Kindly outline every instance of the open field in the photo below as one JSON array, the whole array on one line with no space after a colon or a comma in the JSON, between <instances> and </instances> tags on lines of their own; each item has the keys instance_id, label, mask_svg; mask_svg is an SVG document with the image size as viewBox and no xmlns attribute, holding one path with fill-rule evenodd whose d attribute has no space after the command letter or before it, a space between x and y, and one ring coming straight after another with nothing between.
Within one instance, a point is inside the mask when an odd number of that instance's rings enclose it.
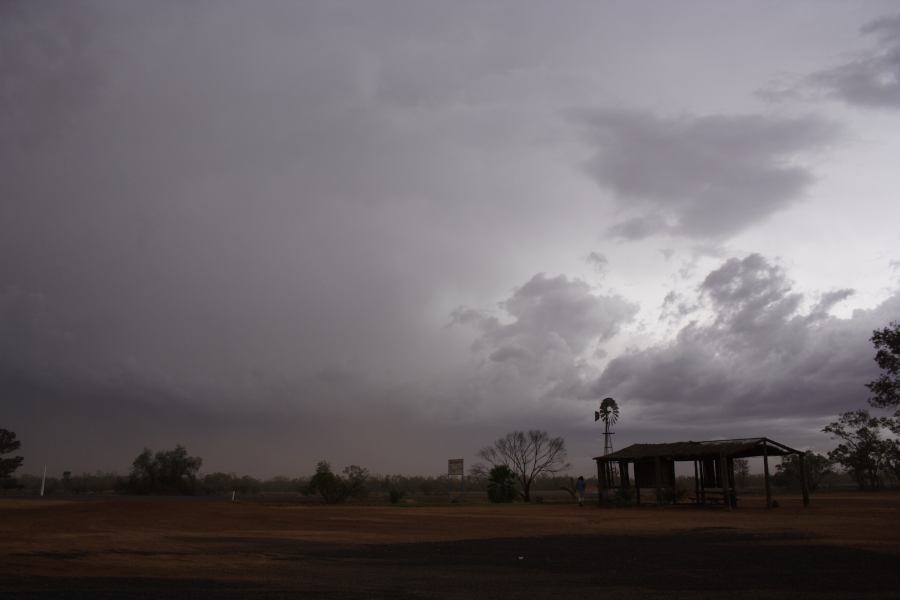
<instances>
[{"instance_id":1,"label":"open field","mask_svg":"<svg viewBox=\"0 0 900 600\"><path fill-rule=\"evenodd\" d=\"M809 510L788 496L780 508L768 511L750 501L736 512L687 506L604 509L569 505L327 506L268 505L203 499L118 499L83 501L0 500L0 585L4 598L368 598L529 598L568 595L632 598L714 597L719 598L897 598L900 592L900 492L874 494L845 493L815 496Z\"/></svg>"}]
</instances>

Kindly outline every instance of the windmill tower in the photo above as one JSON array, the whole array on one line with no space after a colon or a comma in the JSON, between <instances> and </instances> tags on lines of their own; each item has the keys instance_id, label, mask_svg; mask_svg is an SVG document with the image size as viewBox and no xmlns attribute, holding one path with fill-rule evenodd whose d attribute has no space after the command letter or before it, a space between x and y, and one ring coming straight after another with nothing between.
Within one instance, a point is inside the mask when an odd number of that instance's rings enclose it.
<instances>
[{"instance_id":1,"label":"windmill tower","mask_svg":"<svg viewBox=\"0 0 900 600\"><path fill-rule=\"evenodd\" d=\"M604 448L603 455L605 456L613 452L613 448L611 435L615 435L611 428L617 421L619 414L619 409L617 404L613 398L607 397L601 401L599 410L595 412L595 421L602 420L604 424ZM606 462L606 471L605 476L607 489L612 482L613 473L611 465Z\"/></svg>"}]
</instances>

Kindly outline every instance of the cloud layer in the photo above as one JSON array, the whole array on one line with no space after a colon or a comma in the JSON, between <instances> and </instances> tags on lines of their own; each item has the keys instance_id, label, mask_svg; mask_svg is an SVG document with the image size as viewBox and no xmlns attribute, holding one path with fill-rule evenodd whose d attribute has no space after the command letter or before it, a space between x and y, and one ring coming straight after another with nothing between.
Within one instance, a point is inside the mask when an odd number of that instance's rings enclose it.
<instances>
[{"instance_id":1,"label":"cloud layer","mask_svg":"<svg viewBox=\"0 0 900 600\"><path fill-rule=\"evenodd\" d=\"M810 84L824 90L834 97L853 105L870 108L876 108L893 110L900 109L900 15L878 18L863 26L860 31L864 35L873 40L873 48L850 61L816 72L809 77Z\"/></svg>"},{"instance_id":2,"label":"cloud layer","mask_svg":"<svg viewBox=\"0 0 900 600\"><path fill-rule=\"evenodd\" d=\"M639 239L659 233L668 233L700 239L716 239L742 231L799 200L815 179L811 170L803 165L802 158L821 150L836 139L837 130L834 124L815 117L794 118L768 117L757 115L682 117L668 118L641 111L601 109L581 112L577 118L583 126L586 139L595 152L586 165L588 172L599 184L613 193L614 200L627 217L611 229L614 234L629 239Z\"/></svg>"}]
</instances>

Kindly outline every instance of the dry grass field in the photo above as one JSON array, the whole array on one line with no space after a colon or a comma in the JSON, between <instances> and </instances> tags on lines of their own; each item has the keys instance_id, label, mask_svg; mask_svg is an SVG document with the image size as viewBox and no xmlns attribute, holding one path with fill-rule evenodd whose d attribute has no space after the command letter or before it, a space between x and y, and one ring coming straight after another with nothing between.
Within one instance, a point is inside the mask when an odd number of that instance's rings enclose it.
<instances>
[{"instance_id":1,"label":"dry grass field","mask_svg":"<svg viewBox=\"0 0 900 600\"><path fill-rule=\"evenodd\" d=\"M4 598L522 598L558 597L562 595L615 598L900 598L900 493L886 492L877 494L846 493L814 496L811 508L803 509L795 498L779 499L782 507L768 511L749 500L736 511L687 506L604 509L561 504L410 506L326 506L229 502L209 499L0 500L0 585Z\"/></svg>"}]
</instances>

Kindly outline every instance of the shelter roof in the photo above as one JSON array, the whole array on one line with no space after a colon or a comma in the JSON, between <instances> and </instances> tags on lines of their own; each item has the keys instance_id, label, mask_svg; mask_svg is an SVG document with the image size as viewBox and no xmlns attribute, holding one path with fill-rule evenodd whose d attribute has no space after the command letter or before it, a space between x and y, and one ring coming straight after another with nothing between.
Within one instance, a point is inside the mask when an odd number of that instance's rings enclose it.
<instances>
[{"instance_id":1,"label":"shelter roof","mask_svg":"<svg viewBox=\"0 0 900 600\"><path fill-rule=\"evenodd\" d=\"M797 450L764 437L703 441L693 441L652 444L634 444L616 452L600 457L594 457L594 460L605 461L633 461L658 457L676 460L694 460L717 457L722 454L732 458L738 458L768 455L779 456L802 453Z\"/></svg>"}]
</instances>

